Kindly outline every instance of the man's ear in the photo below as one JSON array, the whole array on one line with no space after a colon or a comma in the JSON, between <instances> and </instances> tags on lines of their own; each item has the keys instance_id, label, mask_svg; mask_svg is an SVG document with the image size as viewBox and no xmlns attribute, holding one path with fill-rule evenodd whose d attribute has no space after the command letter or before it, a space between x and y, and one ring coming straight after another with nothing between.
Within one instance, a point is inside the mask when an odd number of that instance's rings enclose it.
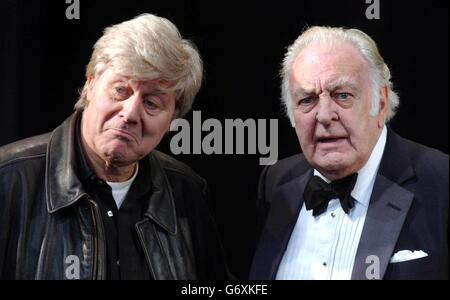
<instances>
[{"instance_id":1,"label":"man's ear","mask_svg":"<svg viewBox=\"0 0 450 300\"><path fill-rule=\"evenodd\" d=\"M94 86L95 80L94 76L91 75L86 78L87 89L86 98L87 102L90 102L92 98L93 100L94 94Z\"/></svg>"},{"instance_id":2,"label":"man's ear","mask_svg":"<svg viewBox=\"0 0 450 300\"><path fill-rule=\"evenodd\" d=\"M379 128L382 128L385 124L389 106L389 90L388 86L385 86L380 89L379 108L377 124Z\"/></svg>"}]
</instances>

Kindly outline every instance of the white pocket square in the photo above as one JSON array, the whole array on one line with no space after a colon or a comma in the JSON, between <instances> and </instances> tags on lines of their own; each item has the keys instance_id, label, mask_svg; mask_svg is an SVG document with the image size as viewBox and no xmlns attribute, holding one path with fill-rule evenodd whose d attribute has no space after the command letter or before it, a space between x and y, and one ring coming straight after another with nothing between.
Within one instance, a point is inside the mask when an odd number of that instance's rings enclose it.
<instances>
[{"instance_id":1,"label":"white pocket square","mask_svg":"<svg viewBox=\"0 0 450 300\"><path fill-rule=\"evenodd\" d=\"M411 260L419 259L420 258L427 257L428 255L427 253L421 250L417 250L413 251L409 250L402 250L397 252L391 257L390 262L391 263L396 263L403 262Z\"/></svg>"}]
</instances>

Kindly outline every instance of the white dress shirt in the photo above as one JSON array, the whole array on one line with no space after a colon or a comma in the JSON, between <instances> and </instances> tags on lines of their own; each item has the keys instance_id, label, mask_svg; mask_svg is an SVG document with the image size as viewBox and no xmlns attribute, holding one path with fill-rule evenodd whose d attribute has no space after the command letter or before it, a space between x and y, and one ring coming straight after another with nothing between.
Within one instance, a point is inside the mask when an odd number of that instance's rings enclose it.
<instances>
[{"instance_id":1,"label":"white dress shirt","mask_svg":"<svg viewBox=\"0 0 450 300\"><path fill-rule=\"evenodd\" d=\"M311 210L307 211L304 203L302 207L276 275L276 279L351 279L353 266L365 219L373 187L386 142L387 130L385 126L367 162L359 172L356 184L351 194L355 200L355 205L348 214L344 212L338 199L332 199L329 203L327 210L319 216L314 217ZM330 182L315 169L314 174Z\"/></svg>"}]
</instances>

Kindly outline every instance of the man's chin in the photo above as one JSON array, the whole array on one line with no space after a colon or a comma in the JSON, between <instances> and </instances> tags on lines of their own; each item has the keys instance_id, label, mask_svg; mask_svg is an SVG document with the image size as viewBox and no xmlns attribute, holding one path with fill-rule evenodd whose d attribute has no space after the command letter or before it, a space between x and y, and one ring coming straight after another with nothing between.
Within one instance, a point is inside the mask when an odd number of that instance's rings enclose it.
<instances>
[{"instance_id":1,"label":"man's chin","mask_svg":"<svg viewBox=\"0 0 450 300\"><path fill-rule=\"evenodd\" d=\"M134 163L134 161L127 152L126 149L120 148L115 148L111 149L108 149L108 150L104 152L104 159L107 163L109 165L117 167L121 167Z\"/></svg>"},{"instance_id":2,"label":"man's chin","mask_svg":"<svg viewBox=\"0 0 450 300\"><path fill-rule=\"evenodd\" d=\"M346 173L346 170L348 170L350 165L346 156L341 154L335 155L330 154L325 157L318 159L312 164L314 168L320 171L323 175L327 175L332 177L339 177ZM333 179L335 178L328 178Z\"/></svg>"},{"instance_id":3,"label":"man's chin","mask_svg":"<svg viewBox=\"0 0 450 300\"><path fill-rule=\"evenodd\" d=\"M119 140L115 140L103 146L102 151L101 151L103 159L107 162L115 166L124 166L131 165L135 163L147 155L151 150L145 152L135 147L132 147L128 144Z\"/></svg>"}]
</instances>

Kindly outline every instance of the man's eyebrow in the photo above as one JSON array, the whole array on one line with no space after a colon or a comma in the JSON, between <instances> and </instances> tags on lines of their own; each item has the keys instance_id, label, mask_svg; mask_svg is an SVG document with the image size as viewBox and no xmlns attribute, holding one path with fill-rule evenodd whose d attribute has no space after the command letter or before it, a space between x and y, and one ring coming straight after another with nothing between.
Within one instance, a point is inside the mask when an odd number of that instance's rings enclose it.
<instances>
[{"instance_id":1,"label":"man's eyebrow","mask_svg":"<svg viewBox=\"0 0 450 300\"><path fill-rule=\"evenodd\" d=\"M170 93L171 91L171 89L169 88L155 87L151 89L148 93L150 94L161 95L165 95Z\"/></svg>"},{"instance_id":2,"label":"man's eyebrow","mask_svg":"<svg viewBox=\"0 0 450 300\"><path fill-rule=\"evenodd\" d=\"M118 76L120 77L113 77L111 81L110 80L111 84L121 83L124 83L129 84L129 79L125 78L127 77L122 77Z\"/></svg>"},{"instance_id":3,"label":"man's eyebrow","mask_svg":"<svg viewBox=\"0 0 450 300\"><path fill-rule=\"evenodd\" d=\"M334 90L346 87L346 88L350 88L352 90L359 90L358 85L355 80L349 77L345 76L346 77L341 77L328 81L325 85L327 90Z\"/></svg>"},{"instance_id":4,"label":"man's eyebrow","mask_svg":"<svg viewBox=\"0 0 450 300\"><path fill-rule=\"evenodd\" d=\"M315 93L315 89L314 88L310 89L306 89L302 87L299 86L295 88L294 89L292 93L293 98L299 97L301 95L310 95Z\"/></svg>"}]
</instances>

